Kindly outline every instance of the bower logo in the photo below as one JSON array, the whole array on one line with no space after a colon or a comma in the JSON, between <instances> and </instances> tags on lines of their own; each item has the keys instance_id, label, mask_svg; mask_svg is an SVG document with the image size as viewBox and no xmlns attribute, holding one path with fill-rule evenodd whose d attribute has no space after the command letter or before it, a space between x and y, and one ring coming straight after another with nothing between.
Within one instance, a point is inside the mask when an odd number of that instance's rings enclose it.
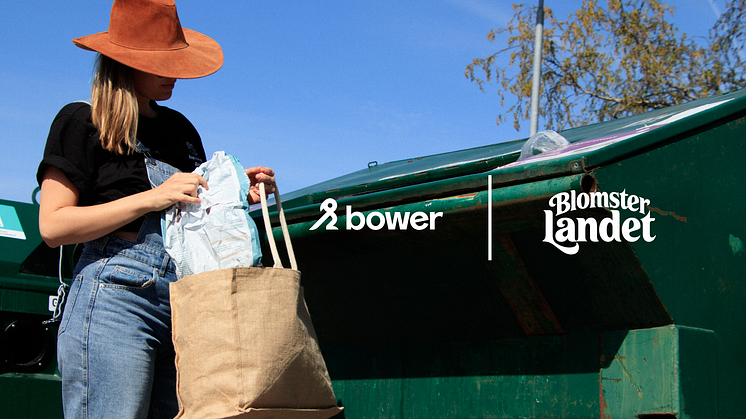
<instances>
[{"instance_id":1,"label":"bower logo","mask_svg":"<svg viewBox=\"0 0 746 419\"><path fill-rule=\"evenodd\" d=\"M408 212L383 212L371 211L366 215L358 211L354 211L350 205L345 206L345 230L361 230L366 227L371 230L380 230L385 228L388 230L406 230L410 228L417 230L435 230L436 222L438 218L443 217L443 212L429 212L417 211L412 213ZM337 223L337 216L335 212L338 206L337 202L332 198L327 198L321 205L319 210L324 213L322 217L314 223L310 230L315 230L326 223L325 230L338 230Z\"/></svg>"},{"instance_id":2,"label":"bower logo","mask_svg":"<svg viewBox=\"0 0 746 419\"><path fill-rule=\"evenodd\" d=\"M551 244L564 253L570 255L574 255L578 253L581 243L589 242L620 242L624 240L631 242L635 242L642 238L645 242L651 242L657 237L651 233L652 223L656 220L651 216L649 208L650 200L627 193L626 189L621 192L598 192L578 193L574 191L558 193L550 198L549 205L554 210L544 210L545 218L545 236L542 241ZM593 217L585 218L568 216L574 211L591 208L605 208L610 210L610 216L599 220ZM620 209L633 214L622 222Z\"/></svg>"}]
</instances>

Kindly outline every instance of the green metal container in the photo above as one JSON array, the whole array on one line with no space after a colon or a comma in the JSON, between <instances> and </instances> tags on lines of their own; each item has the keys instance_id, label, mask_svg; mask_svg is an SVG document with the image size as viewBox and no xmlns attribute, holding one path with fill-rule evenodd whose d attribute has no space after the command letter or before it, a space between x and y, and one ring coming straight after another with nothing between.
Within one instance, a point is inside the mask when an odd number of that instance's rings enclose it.
<instances>
[{"instance_id":1,"label":"green metal container","mask_svg":"<svg viewBox=\"0 0 746 419\"><path fill-rule=\"evenodd\" d=\"M516 162L524 140L383 164L372 163L365 169L285 196L284 203L310 309L345 418L643 418L647 417L710 418L740 417L746 370L746 316L740 306L746 299L746 164L746 91L739 91L649 113L561 132L571 145ZM419 213L423 220L405 225L400 221Z\"/></svg>"},{"instance_id":2,"label":"green metal container","mask_svg":"<svg viewBox=\"0 0 746 419\"><path fill-rule=\"evenodd\" d=\"M57 299L60 272L69 281L71 269L70 263L72 250L65 247L62 256L59 249L51 249L43 243L38 231L38 205L0 200L0 323L2 334L0 341L0 418L62 418L60 391L60 378L56 366L56 340L57 324L45 322L51 319Z\"/></svg>"}]
</instances>

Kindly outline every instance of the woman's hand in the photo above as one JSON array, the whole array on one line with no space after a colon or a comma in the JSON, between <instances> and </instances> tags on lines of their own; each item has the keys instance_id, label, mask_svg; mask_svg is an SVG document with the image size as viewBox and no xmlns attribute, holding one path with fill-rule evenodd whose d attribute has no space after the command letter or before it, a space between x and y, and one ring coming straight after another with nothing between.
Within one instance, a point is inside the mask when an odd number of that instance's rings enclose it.
<instances>
[{"instance_id":1,"label":"woman's hand","mask_svg":"<svg viewBox=\"0 0 746 419\"><path fill-rule=\"evenodd\" d=\"M247 197L248 204L255 204L261 202L259 191L259 183L265 183L265 191L267 195L274 193L275 189L275 185L274 170L260 166L246 169L244 170L250 181L249 193Z\"/></svg>"},{"instance_id":2,"label":"woman's hand","mask_svg":"<svg viewBox=\"0 0 746 419\"><path fill-rule=\"evenodd\" d=\"M197 204L202 201L197 197L200 184L205 190L209 189L205 178L194 173L177 172L159 186L151 190L153 197L153 206L155 211L165 209L178 202L183 202L193 204Z\"/></svg>"}]
</instances>

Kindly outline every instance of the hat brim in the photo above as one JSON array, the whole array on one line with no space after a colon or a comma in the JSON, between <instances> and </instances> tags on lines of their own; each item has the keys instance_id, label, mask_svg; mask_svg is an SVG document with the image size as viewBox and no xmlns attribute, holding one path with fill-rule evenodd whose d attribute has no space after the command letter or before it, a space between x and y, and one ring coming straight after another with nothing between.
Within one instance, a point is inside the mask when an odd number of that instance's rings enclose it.
<instances>
[{"instance_id":1,"label":"hat brim","mask_svg":"<svg viewBox=\"0 0 746 419\"><path fill-rule=\"evenodd\" d=\"M121 63L138 70L164 77L186 79L203 77L211 74L220 69L223 63L223 52L219 44L211 38L194 30L183 28L184 35L188 46L183 48L168 50L151 50L130 48L115 44L109 40L108 31L73 39L73 43L77 46L84 49L98 52Z\"/></svg>"}]
</instances>

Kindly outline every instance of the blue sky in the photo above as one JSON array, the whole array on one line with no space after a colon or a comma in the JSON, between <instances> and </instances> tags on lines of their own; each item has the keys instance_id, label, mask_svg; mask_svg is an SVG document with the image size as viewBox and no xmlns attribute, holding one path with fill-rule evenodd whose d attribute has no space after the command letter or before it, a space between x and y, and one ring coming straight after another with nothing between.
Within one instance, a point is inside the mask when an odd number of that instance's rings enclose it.
<instances>
[{"instance_id":1,"label":"blue sky","mask_svg":"<svg viewBox=\"0 0 746 419\"><path fill-rule=\"evenodd\" d=\"M504 26L512 16L511 2L479 0L354 0L220 1L176 0L182 25L214 37L224 49L225 63L221 71L202 79L177 81L172 99L161 103L185 114L200 131L208 156L219 149L238 156L244 166L264 165L275 169L281 191L289 192L365 168L370 161L386 162L508 141L528 137L528 122L519 133L508 123L497 126L494 121L501 108L496 92L482 92L464 77L464 68L473 58L488 56L500 46L485 39L490 29ZM110 0L40 1L5 2L0 13L0 38L5 41L0 51L0 145L2 149L0 199L29 202L36 184L35 173L52 119L61 107L71 101L88 99L94 53L74 47L70 39L106 30L111 6ZM723 9L724 0L684 0L668 0L676 9L673 22L688 34L705 36L716 19L715 8ZM581 0L544 0L562 19L581 5Z\"/></svg>"}]
</instances>

